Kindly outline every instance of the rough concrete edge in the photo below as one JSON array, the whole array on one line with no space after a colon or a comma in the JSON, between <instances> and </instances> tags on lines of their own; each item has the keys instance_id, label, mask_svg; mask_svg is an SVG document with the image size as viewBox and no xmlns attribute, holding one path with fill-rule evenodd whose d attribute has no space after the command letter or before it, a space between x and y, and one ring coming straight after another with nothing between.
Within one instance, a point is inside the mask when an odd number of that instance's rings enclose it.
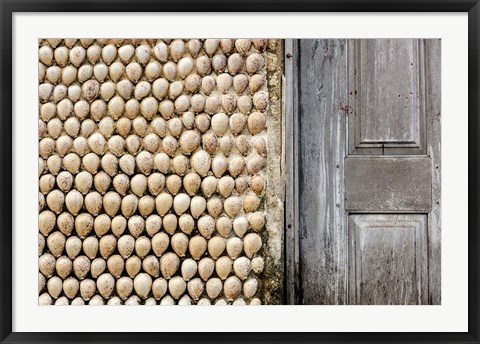
<instances>
[{"instance_id":1,"label":"rough concrete edge","mask_svg":"<svg viewBox=\"0 0 480 344\"><path fill-rule=\"evenodd\" d=\"M263 286L264 304L284 304L284 252L283 248L284 236L284 207L285 187L283 138L284 134L284 111L282 91L284 68L284 40L276 39L270 39L266 53L267 61L267 78L269 98L269 107L267 111L267 138L266 199L265 203L266 219L266 233L264 233L264 240L265 274L263 280Z\"/></svg>"}]
</instances>

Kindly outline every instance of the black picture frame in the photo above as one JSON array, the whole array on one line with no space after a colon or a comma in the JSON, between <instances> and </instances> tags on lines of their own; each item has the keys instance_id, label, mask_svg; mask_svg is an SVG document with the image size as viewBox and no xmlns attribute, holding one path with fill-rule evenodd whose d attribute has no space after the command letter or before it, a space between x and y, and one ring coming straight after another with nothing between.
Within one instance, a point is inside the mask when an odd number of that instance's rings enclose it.
<instances>
[{"instance_id":1,"label":"black picture frame","mask_svg":"<svg viewBox=\"0 0 480 344\"><path fill-rule=\"evenodd\" d=\"M479 229L479 204L480 184L476 178L479 174L479 136L480 132L479 109L479 25L480 5L478 0L455 1L451 0L366 0L301 0L297 1L241 0L226 1L218 0L195 1L191 0L146 0L133 2L129 0L76 1L42 0L35 1L11 0L0 0L1 22L0 67L0 147L3 164L1 171L0 194L0 293L0 343L38 343L43 342L60 343L157 343L222 342L229 341L239 343L246 342L334 342L338 343L371 342L424 343L428 342L461 343L480 343L479 332L479 282L480 278L479 253L480 242ZM316 333L257 333L253 336L247 333L231 333L226 336L215 333L159 333L94 333L90 332L74 333L28 333L12 332L12 200L15 196L12 192L13 161L12 124L12 17L14 12L111 12L113 3L115 12L130 12L183 11L186 7L195 12L209 12L228 11L245 12L253 8L261 13L273 10L279 12L468 12L468 66L469 70L468 85L469 164L468 235L468 291L468 332L460 333Z\"/></svg>"}]
</instances>

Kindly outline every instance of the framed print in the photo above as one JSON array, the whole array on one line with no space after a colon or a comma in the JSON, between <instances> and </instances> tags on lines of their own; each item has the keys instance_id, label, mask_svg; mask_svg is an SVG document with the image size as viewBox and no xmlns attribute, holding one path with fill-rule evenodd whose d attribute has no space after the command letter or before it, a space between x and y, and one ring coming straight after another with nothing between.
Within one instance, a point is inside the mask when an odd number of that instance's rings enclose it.
<instances>
[{"instance_id":1,"label":"framed print","mask_svg":"<svg viewBox=\"0 0 480 344\"><path fill-rule=\"evenodd\" d=\"M478 247L476 193L478 112L478 1L429 3L358 2L268 3L208 3L16 2L2 1L2 133L4 162L2 202L1 333L1 342L222 342L225 334L239 342L341 342L374 341L419 342L478 342Z\"/></svg>"}]
</instances>

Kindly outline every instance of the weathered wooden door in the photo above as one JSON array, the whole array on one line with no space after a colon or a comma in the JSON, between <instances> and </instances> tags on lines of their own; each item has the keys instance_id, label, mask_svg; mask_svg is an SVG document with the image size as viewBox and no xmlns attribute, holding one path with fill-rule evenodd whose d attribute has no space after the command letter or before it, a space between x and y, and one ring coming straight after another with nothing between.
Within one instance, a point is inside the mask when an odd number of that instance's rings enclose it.
<instances>
[{"instance_id":1,"label":"weathered wooden door","mask_svg":"<svg viewBox=\"0 0 480 344\"><path fill-rule=\"evenodd\" d=\"M316 39L310 40L286 41L287 104L287 135L292 139L286 162L294 166L288 174L286 253L287 261L287 302L299 304L440 304L440 41L436 39L364 39L358 40Z\"/></svg>"}]
</instances>

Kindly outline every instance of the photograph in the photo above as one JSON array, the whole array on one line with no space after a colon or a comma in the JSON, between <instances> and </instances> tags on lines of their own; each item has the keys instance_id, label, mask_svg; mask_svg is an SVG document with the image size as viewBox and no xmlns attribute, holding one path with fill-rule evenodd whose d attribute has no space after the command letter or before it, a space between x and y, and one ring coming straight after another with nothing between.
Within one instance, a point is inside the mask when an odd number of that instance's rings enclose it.
<instances>
[{"instance_id":1,"label":"photograph","mask_svg":"<svg viewBox=\"0 0 480 344\"><path fill-rule=\"evenodd\" d=\"M316 39L172 38L44 38L38 39L38 305L441 305L441 38Z\"/></svg>"}]
</instances>

